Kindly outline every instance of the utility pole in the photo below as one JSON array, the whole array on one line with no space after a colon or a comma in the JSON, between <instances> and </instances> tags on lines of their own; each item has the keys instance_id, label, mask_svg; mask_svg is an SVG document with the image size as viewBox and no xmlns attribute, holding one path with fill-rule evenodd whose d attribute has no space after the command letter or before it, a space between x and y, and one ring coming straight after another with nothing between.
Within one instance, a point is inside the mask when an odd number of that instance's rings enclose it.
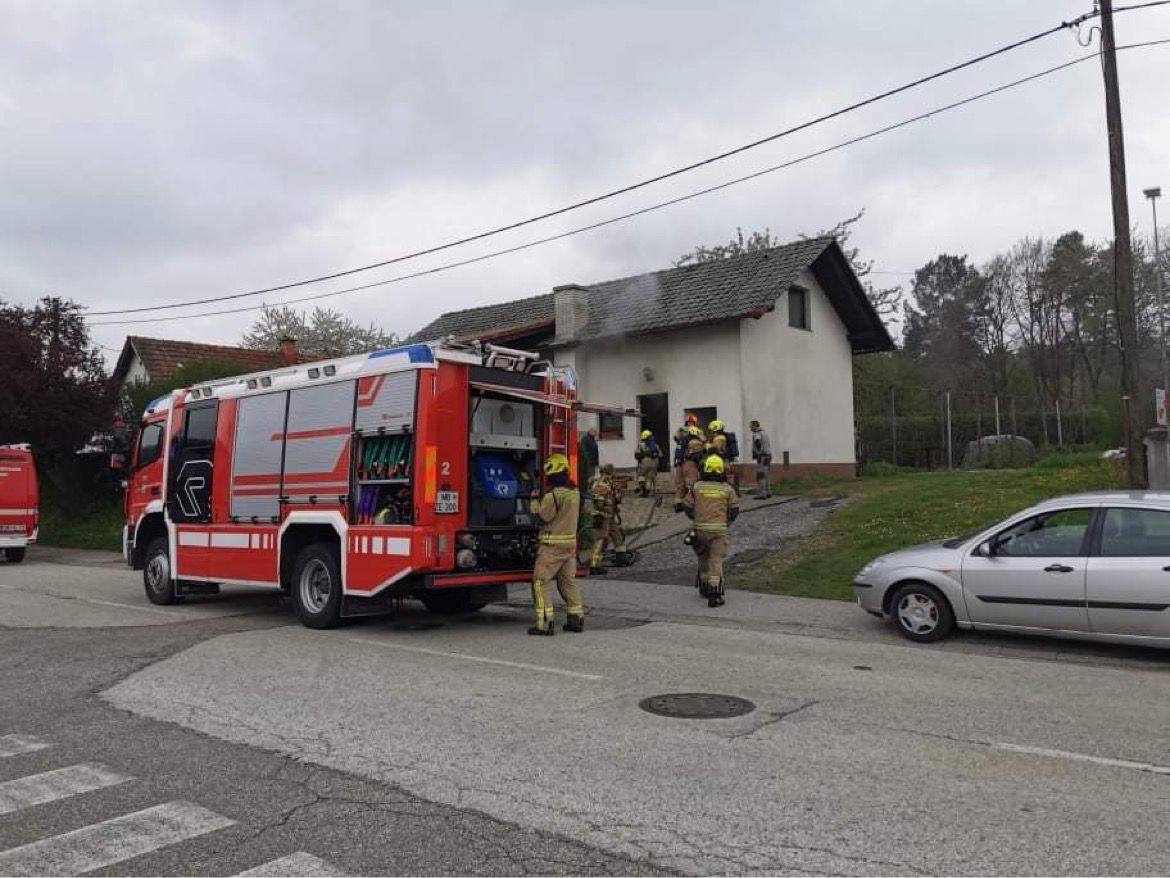
<instances>
[{"instance_id":1,"label":"utility pole","mask_svg":"<svg viewBox=\"0 0 1170 878\"><path fill-rule=\"evenodd\" d=\"M1102 63L1105 92L1114 233L1114 283L1115 305L1119 328L1121 379L1121 392L1124 400L1138 399L1137 367L1138 349L1125 163L1124 143L1114 36L1112 0L1100 0ZM1128 483L1130 488L1145 488L1145 479L1143 461L1144 455L1140 432L1139 406L1123 405Z\"/></svg>"}]
</instances>

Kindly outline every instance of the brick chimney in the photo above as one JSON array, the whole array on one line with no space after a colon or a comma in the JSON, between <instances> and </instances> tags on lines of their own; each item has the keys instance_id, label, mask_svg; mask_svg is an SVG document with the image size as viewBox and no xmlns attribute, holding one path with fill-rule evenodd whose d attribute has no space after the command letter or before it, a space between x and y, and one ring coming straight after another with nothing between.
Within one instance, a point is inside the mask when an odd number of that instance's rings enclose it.
<instances>
[{"instance_id":1,"label":"brick chimney","mask_svg":"<svg viewBox=\"0 0 1170 878\"><path fill-rule=\"evenodd\" d=\"M296 339L287 336L280 339L280 351L282 359L285 365L294 365L300 362L301 358L297 345Z\"/></svg>"},{"instance_id":2,"label":"brick chimney","mask_svg":"<svg viewBox=\"0 0 1170 878\"><path fill-rule=\"evenodd\" d=\"M589 320L589 290L577 284L568 284L554 287L555 321L555 341L564 343L575 341Z\"/></svg>"}]
</instances>

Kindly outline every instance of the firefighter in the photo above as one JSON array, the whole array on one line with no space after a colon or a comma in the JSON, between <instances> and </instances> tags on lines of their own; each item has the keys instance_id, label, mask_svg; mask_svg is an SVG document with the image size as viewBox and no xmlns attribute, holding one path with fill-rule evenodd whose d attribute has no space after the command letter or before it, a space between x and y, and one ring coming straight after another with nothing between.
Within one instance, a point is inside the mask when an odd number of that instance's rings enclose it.
<instances>
[{"instance_id":1,"label":"firefighter","mask_svg":"<svg viewBox=\"0 0 1170 878\"><path fill-rule=\"evenodd\" d=\"M692 487L697 481L699 477L699 467L705 455L705 443L702 431L696 424L688 428L688 440L684 450L684 456L678 477L676 500L674 508L676 513L684 511L684 502Z\"/></svg>"},{"instance_id":2,"label":"firefighter","mask_svg":"<svg viewBox=\"0 0 1170 878\"><path fill-rule=\"evenodd\" d=\"M532 499L531 510L540 520L541 526L532 587L536 620L536 624L527 630L530 635L551 636L555 634L554 609L548 587L549 582L555 578L558 590L566 606L567 619L563 631L584 632L584 609L576 577L577 557L576 550L580 503L580 495L569 474L569 461L565 455L557 453L548 457L543 467L547 480L547 489L539 501Z\"/></svg>"},{"instance_id":3,"label":"firefighter","mask_svg":"<svg viewBox=\"0 0 1170 878\"><path fill-rule=\"evenodd\" d=\"M601 467L601 476L593 487L592 496L594 511L593 524L595 540L590 560L590 574L600 575L609 572L602 565L607 543L612 542L614 546L614 558L616 566L630 566L630 559L625 546L625 536L620 526L620 492L615 482L615 468L611 463Z\"/></svg>"},{"instance_id":4,"label":"firefighter","mask_svg":"<svg viewBox=\"0 0 1170 878\"><path fill-rule=\"evenodd\" d=\"M708 424L709 437L706 448L709 453L716 454L724 461L727 480L734 490L739 493L738 481L735 477L734 469L728 465L734 463L738 457L738 446L734 434L726 432L724 423L718 419L714 419Z\"/></svg>"},{"instance_id":5,"label":"firefighter","mask_svg":"<svg viewBox=\"0 0 1170 878\"><path fill-rule=\"evenodd\" d=\"M658 463L662 452L651 430L643 430L640 437L641 441L635 453L635 458L638 465L637 492L643 496L649 497L655 493L658 468Z\"/></svg>"},{"instance_id":6,"label":"firefighter","mask_svg":"<svg viewBox=\"0 0 1170 878\"><path fill-rule=\"evenodd\" d=\"M724 605L723 563L728 553L729 526L739 514L738 494L725 482L725 462L719 455L707 456L703 464L701 480L692 487L685 500L686 514L694 521L692 547L698 557L698 582L701 593L705 593L708 599L708 606L713 608Z\"/></svg>"}]
</instances>

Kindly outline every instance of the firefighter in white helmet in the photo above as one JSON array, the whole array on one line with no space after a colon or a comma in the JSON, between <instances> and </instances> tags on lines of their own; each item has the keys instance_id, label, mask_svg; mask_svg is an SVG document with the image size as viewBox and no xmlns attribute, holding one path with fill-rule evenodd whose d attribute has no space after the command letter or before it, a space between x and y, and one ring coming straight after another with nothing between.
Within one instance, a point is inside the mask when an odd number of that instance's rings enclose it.
<instances>
[{"instance_id":1,"label":"firefighter in white helmet","mask_svg":"<svg viewBox=\"0 0 1170 878\"><path fill-rule=\"evenodd\" d=\"M540 520L539 547L535 563L532 590L537 624L527 630L530 635L554 636L555 632L554 610L548 586L553 578L566 607L567 619L563 630L577 632L584 631L584 607L576 580L577 558L577 535L580 506L580 494L570 477L568 458L559 452L548 457L543 468L546 478L547 489L541 498L531 502L531 510Z\"/></svg>"},{"instance_id":2,"label":"firefighter in white helmet","mask_svg":"<svg viewBox=\"0 0 1170 878\"><path fill-rule=\"evenodd\" d=\"M725 462L720 456L712 454L703 461L701 479L692 486L684 501L686 514L694 521L692 547L698 557L698 585L707 598L709 607L718 607L724 604L723 564L728 553L730 524L739 514L739 502L737 493L725 480Z\"/></svg>"}]
</instances>

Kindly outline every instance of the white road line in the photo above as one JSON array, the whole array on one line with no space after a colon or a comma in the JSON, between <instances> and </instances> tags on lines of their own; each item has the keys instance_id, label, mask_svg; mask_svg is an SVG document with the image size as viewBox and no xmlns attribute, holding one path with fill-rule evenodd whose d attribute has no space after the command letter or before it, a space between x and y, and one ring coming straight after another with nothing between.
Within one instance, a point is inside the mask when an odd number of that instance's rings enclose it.
<instances>
[{"instance_id":1,"label":"white road line","mask_svg":"<svg viewBox=\"0 0 1170 878\"><path fill-rule=\"evenodd\" d=\"M995 749L1061 759L1088 762L1111 767L1117 767L1164 775L1170 775L1170 766L1130 761L1060 750L996 742L989 742L989 746Z\"/></svg>"},{"instance_id":2,"label":"white road line","mask_svg":"<svg viewBox=\"0 0 1170 878\"><path fill-rule=\"evenodd\" d=\"M98 823L70 832L0 852L0 874L11 876L81 874L102 868L196 837L234 825L234 821L194 804L175 801Z\"/></svg>"},{"instance_id":3,"label":"white road line","mask_svg":"<svg viewBox=\"0 0 1170 878\"><path fill-rule=\"evenodd\" d=\"M287 878L313 878L313 876L343 876L347 874L331 864L305 852L298 852L263 864L238 874L240 876L287 876Z\"/></svg>"},{"instance_id":4,"label":"white road line","mask_svg":"<svg viewBox=\"0 0 1170 878\"><path fill-rule=\"evenodd\" d=\"M109 606L127 609L166 615L186 617L186 613L164 610L153 607L140 606L89 598L79 598L79 600L89 603L105 606Z\"/></svg>"},{"instance_id":5,"label":"white road line","mask_svg":"<svg viewBox=\"0 0 1170 878\"><path fill-rule=\"evenodd\" d=\"M8 757L36 751L48 748L51 744L29 735L9 734L0 737L0 758Z\"/></svg>"},{"instance_id":6,"label":"white road line","mask_svg":"<svg viewBox=\"0 0 1170 878\"><path fill-rule=\"evenodd\" d=\"M130 781L132 777L119 774L99 764L85 763L0 783L0 815L9 814L24 808L47 803Z\"/></svg>"},{"instance_id":7,"label":"white road line","mask_svg":"<svg viewBox=\"0 0 1170 878\"><path fill-rule=\"evenodd\" d=\"M394 649L421 654L476 662L558 675L593 681L598 681L607 679L603 676L531 664L430 649L393 643L357 638L349 638L354 642L390 649Z\"/></svg>"},{"instance_id":8,"label":"white road line","mask_svg":"<svg viewBox=\"0 0 1170 878\"><path fill-rule=\"evenodd\" d=\"M82 597L75 598L37 591L29 589L23 589L7 584L0 584L0 589L4 589L42 597L64 600L75 600L86 603L154 613L180 617L189 618L186 614L180 612L164 610L159 608L142 606Z\"/></svg>"}]
</instances>

